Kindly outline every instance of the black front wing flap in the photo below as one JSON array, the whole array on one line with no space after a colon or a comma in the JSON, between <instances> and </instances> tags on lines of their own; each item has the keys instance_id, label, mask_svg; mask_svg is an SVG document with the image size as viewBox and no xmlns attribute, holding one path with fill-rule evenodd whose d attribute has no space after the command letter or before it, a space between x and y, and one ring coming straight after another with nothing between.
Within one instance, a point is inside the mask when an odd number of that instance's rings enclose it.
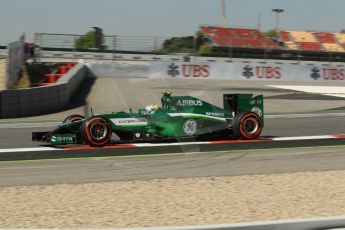
<instances>
[{"instance_id":1,"label":"black front wing flap","mask_svg":"<svg viewBox=\"0 0 345 230\"><path fill-rule=\"evenodd\" d=\"M32 132L32 141L44 142L48 142L50 141L51 133L52 132Z\"/></svg>"},{"instance_id":2,"label":"black front wing flap","mask_svg":"<svg viewBox=\"0 0 345 230\"><path fill-rule=\"evenodd\" d=\"M33 132L32 135L32 141L44 142L49 143L53 145L58 145L75 144L80 142L77 139L77 135L73 133L71 133L63 129L59 128L49 132Z\"/></svg>"}]
</instances>

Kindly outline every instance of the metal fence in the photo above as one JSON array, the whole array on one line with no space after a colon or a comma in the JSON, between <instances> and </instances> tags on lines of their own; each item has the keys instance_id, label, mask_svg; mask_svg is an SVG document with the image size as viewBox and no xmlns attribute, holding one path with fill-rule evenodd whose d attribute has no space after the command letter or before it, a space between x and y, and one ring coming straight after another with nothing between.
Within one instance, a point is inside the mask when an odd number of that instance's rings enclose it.
<instances>
[{"instance_id":1,"label":"metal fence","mask_svg":"<svg viewBox=\"0 0 345 230\"><path fill-rule=\"evenodd\" d=\"M155 52L159 50L166 39L170 39L167 37L161 37L139 36L129 36L116 35L112 36L104 36L104 51L117 52L117 51L138 52ZM83 35L67 34L59 34L39 33L35 33L34 38L35 44L36 44L43 48L53 48L74 51L76 50L75 45L76 40L80 38Z\"/></svg>"}]
</instances>

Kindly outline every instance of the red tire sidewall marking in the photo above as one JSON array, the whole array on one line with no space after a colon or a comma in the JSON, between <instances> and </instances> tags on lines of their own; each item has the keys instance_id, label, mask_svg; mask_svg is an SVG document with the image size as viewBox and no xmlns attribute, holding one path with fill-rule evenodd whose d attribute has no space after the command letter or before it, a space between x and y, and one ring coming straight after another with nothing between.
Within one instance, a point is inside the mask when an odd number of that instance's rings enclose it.
<instances>
[{"instance_id":1,"label":"red tire sidewall marking","mask_svg":"<svg viewBox=\"0 0 345 230\"><path fill-rule=\"evenodd\" d=\"M77 117L74 117L68 120L67 122L73 122L78 121L84 119L84 118L80 116L75 116Z\"/></svg>"},{"instance_id":2,"label":"red tire sidewall marking","mask_svg":"<svg viewBox=\"0 0 345 230\"><path fill-rule=\"evenodd\" d=\"M261 132L262 128L262 123L260 119L257 114L253 113L248 113L243 116L240 121L240 135L245 138L249 139L253 139L257 137L258 136L257 134ZM259 126L257 131L252 135L251 136L247 135L243 128L244 122L248 117L254 117L257 121Z\"/></svg>"},{"instance_id":3,"label":"red tire sidewall marking","mask_svg":"<svg viewBox=\"0 0 345 230\"><path fill-rule=\"evenodd\" d=\"M98 120L102 123L108 128L108 132L111 133L111 129L106 120L102 118L96 117L94 118L92 118L86 122L85 127L86 134L88 139L91 143L92 144L96 146L101 146L106 144L109 140L109 136L104 140L106 141L101 142L97 142L93 141L93 139L91 134L89 128L90 123L96 120L96 121Z\"/></svg>"}]
</instances>

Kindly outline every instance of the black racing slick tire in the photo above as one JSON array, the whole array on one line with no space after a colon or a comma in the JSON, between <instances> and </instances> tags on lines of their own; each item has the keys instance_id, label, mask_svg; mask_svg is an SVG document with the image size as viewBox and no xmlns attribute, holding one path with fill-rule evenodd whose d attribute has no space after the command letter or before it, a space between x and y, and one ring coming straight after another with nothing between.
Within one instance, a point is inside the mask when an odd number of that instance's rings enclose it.
<instances>
[{"instance_id":1,"label":"black racing slick tire","mask_svg":"<svg viewBox=\"0 0 345 230\"><path fill-rule=\"evenodd\" d=\"M72 114L74 115L71 115L65 118L62 123L65 124L65 123L69 123L85 119L85 117L81 115L77 114Z\"/></svg>"},{"instance_id":2,"label":"black racing slick tire","mask_svg":"<svg viewBox=\"0 0 345 230\"><path fill-rule=\"evenodd\" d=\"M258 114L251 112L247 113L245 113L237 114L234 119L232 125L233 133L236 139L249 140L256 139L261 133L263 128L263 124L262 120Z\"/></svg>"},{"instance_id":3,"label":"black racing slick tire","mask_svg":"<svg viewBox=\"0 0 345 230\"><path fill-rule=\"evenodd\" d=\"M80 131L82 135L84 141L91 146L97 147L101 147L106 145L110 142L112 135L112 130L111 126L107 120L102 117L92 117L88 119L83 123L83 124Z\"/></svg>"},{"instance_id":4,"label":"black racing slick tire","mask_svg":"<svg viewBox=\"0 0 345 230\"><path fill-rule=\"evenodd\" d=\"M62 122L64 124L66 124L78 121L85 119L85 117L81 115L77 114L72 114L74 115L70 115L65 118ZM77 134L76 132L76 142L77 144L81 144L83 143L83 139L79 131Z\"/></svg>"}]
</instances>

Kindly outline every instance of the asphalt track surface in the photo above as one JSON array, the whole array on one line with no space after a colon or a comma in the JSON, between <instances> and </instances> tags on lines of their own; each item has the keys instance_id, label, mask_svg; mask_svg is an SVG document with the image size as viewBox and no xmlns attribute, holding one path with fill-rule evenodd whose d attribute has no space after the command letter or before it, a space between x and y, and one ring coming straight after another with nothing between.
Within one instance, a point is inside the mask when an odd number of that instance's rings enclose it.
<instances>
[{"instance_id":1,"label":"asphalt track surface","mask_svg":"<svg viewBox=\"0 0 345 230\"><path fill-rule=\"evenodd\" d=\"M130 148L77 150L48 152L27 152L21 153L29 159L34 159L56 157L60 154L74 159L15 161L18 153L5 153L11 161L0 161L0 186L53 184L60 183L78 183L121 180L128 180L164 178L175 178L209 176L225 176L293 172L330 170L345 169L345 139L319 139L311 140L241 143L234 143L201 145L172 146L161 148ZM345 134L344 116L344 99L337 99L333 97L311 94L302 94L287 90L273 89L265 86L266 83L252 83L250 88L245 88L247 83L239 82L231 82L231 91L242 93L249 92L264 93L267 112L279 114L265 117L264 137L289 137L340 134ZM195 96L203 95L205 100L221 101L221 92L229 92L229 88L219 91L220 87L225 87L226 83L198 84L177 81L171 82L135 80L129 82L122 79L116 80L98 79L89 94L90 104L97 105L94 109L98 111L106 111L115 108L127 110L127 105L145 105L153 98L159 100L161 91L167 87L176 91L176 95L183 94L204 87L207 94L197 91ZM41 143L31 142L31 132L38 131L49 131L57 124L53 122L41 123L41 118L28 122L19 119L14 122L5 121L0 123L0 149L40 147ZM104 97L98 94L114 92L114 85L124 98L130 98L137 92L150 92L151 94L137 95L137 100L129 101L124 103L120 100L97 100ZM47 115L45 119L60 119L68 114L81 113L82 109L75 109L61 114ZM284 113L290 113L295 111L303 112L303 114L290 115ZM122 98L114 93L109 98ZM323 111L319 113L309 112L318 110ZM111 86L109 90L103 90L107 86ZM115 104L103 104L109 101ZM128 84L132 87L128 92ZM20 124L16 121L26 122Z\"/></svg>"},{"instance_id":2,"label":"asphalt track surface","mask_svg":"<svg viewBox=\"0 0 345 230\"><path fill-rule=\"evenodd\" d=\"M71 154L72 159L49 159L26 161L6 161L0 162L0 186L40 185L66 183L82 183L121 180L136 180L166 178L176 178L210 176L228 176L258 174L267 174L293 172L338 170L345 169L345 139L321 139L319 140L282 141L273 142L232 143L213 145L200 145L196 144L184 146L174 146L161 148L105 149L96 148L88 150L56 151L56 153ZM265 127L263 135L269 137L281 137L304 136L335 134L345 134L345 127L343 123L343 115L338 113L333 114L287 115L268 116L265 120ZM27 124L25 128L14 125L0 125L1 148L36 147L41 143L30 142L31 132L49 130L49 127L35 127L43 124ZM46 152L40 153L30 152L29 155L42 154L47 154Z\"/></svg>"},{"instance_id":3,"label":"asphalt track surface","mask_svg":"<svg viewBox=\"0 0 345 230\"><path fill-rule=\"evenodd\" d=\"M4 162L0 162L0 186L44 185L48 184L101 182L105 181L142 180L152 179L198 177L247 175L313 171L341 170L345 169L345 145L341 146L273 149L255 150L230 150L200 153L192 153L172 154L148 156L118 157L87 158L79 159L45 160L36 161Z\"/></svg>"},{"instance_id":4,"label":"asphalt track surface","mask_svg":"<svg viewBox=\"0 0 345 230\"><path fill-rule=\"evenodd\" d=\"M307 136L335 134L345 134L344 113L321 113L319 114L282 115L270 116L265 117L265 127L262 136L275 137ZM10 148L25 148L39 146L43 144L41 143L31 141L31 132L48 131L54 129L54 126L50 127L48 126L52 123L48 123L47 127L41 127L42 123L33 123L29 124L18 124L0 125L0 146L1 149Z\"/></svg>"}]
</instances>

